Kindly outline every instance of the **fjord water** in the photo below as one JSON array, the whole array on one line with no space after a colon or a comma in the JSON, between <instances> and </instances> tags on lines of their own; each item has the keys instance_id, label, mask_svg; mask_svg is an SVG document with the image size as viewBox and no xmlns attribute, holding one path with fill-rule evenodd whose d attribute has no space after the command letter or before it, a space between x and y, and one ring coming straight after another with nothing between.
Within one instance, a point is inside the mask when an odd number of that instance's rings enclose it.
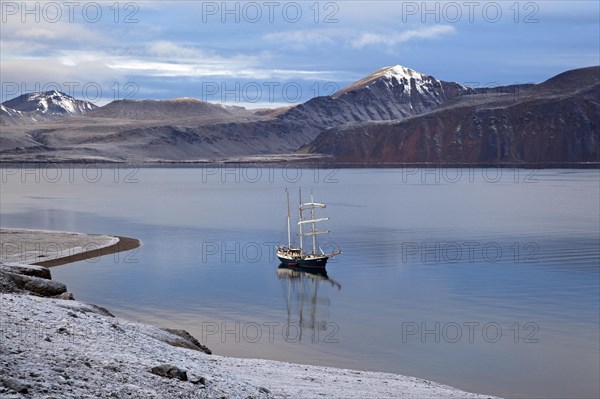
<instances>
[{"instance_id":1,"label":"fjord water","mask_svg":"<svg viewBox=\"0 0 600 399\"><path fill-rule=\"evenodd\" d=\"M55 170L23 173L21 169L3 169L1 197L2 226L122 235L139 238L143 245L136 251L84 261L51 269L55 279L66 283L77 299L103 305L119 316L187 330L218 354L394 372L438 381L466 390L511 397L597 397L600 354L600 174L599 170L429 169L293 169L263 168L119 169L94 170L68 169L57 175ZM344 253L327 265L329 280L278 271L273 245L286 239L285 187L297 202L297 187L302 185L304 196L313 189L317 201L325 202L331 236L322 239L323 247L339 246Z\"/></svg>"}]
</instances>

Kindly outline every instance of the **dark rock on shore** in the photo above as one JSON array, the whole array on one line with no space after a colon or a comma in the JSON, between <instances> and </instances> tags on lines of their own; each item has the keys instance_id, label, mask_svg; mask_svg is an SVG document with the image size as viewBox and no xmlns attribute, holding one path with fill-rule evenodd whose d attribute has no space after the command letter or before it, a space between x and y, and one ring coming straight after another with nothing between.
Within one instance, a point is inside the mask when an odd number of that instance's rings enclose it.
<instances>
[{"instance_id":1,"label":"dark rock on shore","mask_svg":"<svg viewBox=\"0 0 600 399\"><path fill-rule=\"evenodd\" d=\"M10 378L3 379L2 382L3 386L12 390L18 393L25 394L29 393L28 392L29 384L26 383L20 380L15 378L9 377Z\"/></svg>"},{"instance_id":2,"label":"dark rock on shore","mask_svg":"<svg viewBox=\"0 0 600 399\"><path fill-rule=\"evenodd\" d=\"M174 346L179 347L201 351L207 354L212 354L212 352L209 348L202 344L194 337L185 330L165 328L163 330L168 332L177 336L182 339L177 339L170 342L169 343Z\"/></svg>"},{"instance_id":3,"label":"dark rock on shore","mask_svg":"<svg viewBox=\"0 0 600 399\"><path fill-rule=\"evenodd\" d=\"M46 268L35 266L7 264L0 264L0 292L21 293L28 293L39 296L48 297L56 297L60 296L64 299L68 298L67 289L65 285L61 283L50 280L50 271Z\"/></svg>"},{"instance_id":4,"label":"dark rock on shore","mask_svg":"<svg viewBox=\"0 0 600 399\"><path fill-rule=\"evenodd\" d=\"M26 265L12 264L9 266L0 262L0 269L5 271L19 274L29 276L33 276L46 279L51 280L51 274L49 269L45 267L30 265Z\"/></svg>"},{"instance_id":5,"label":"dark rock on shore","mask_svg":"<svg viewBox=\"0 0 600 399\"><path fill-rule=\"evenodd\" d=\"M178 379L182 381L188 381L187 373L175 366L167 364L162 364L164 365L157 366L150 369L150 372L153 374L164 377L174 379L172 378Z\"/></svg>"},{"instance_id":6,"label":"dark rock on shore","mask_svg":"<svg viewBox=\"0 0 600 399\"><path fill-rule=\"evenodd\" d=\"M64 284L50 280L43 279L38 277L20 275L16 274L12 274L12 277L18 287L23 289L33 294L46 297L55 297L67 292L67 288Z\"/></svg>"}]
</instances>

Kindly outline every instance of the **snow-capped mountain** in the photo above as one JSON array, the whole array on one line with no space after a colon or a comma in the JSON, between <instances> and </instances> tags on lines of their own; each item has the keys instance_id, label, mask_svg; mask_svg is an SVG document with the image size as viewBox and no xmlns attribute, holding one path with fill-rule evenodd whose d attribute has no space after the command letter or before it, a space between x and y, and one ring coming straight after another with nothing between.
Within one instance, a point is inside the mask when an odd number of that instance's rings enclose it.
<instances>
[{"instance_id":1,"label":"snow-capped mountain","mask_svg":"<svg viewBox=\"0 0 600 399\"><path fill-rule=\"evenodd\" d=\"M342 124L355 122L397 120L427 112L459 96L474 92L458 83L441 81L431 76L426 75L400 65L380 69L339 91L331 96L313 98L307 102L296 107L281 115L279 119L293 125L297 136L301 132L307 132L301 138L305 140L313 140L317 134L330 127Z\"/></svg>"},{"instance_id":2,"label":"snow-capped mountain","mask_svg":"<svg viewBox=\"0 0 600 399\"><path fill-rule=\"evenodd\" d=\"M371 121L353 124L340 125L324 131L311 143L303 148L301 152L325 154L334 158L336 162L370 164L505 165L528 165L538 167L562 165L575 165L581 163L598 164L600 136L598 117L600 110L600 67L590 67L565 72L537 85L508 86L499 88L492 94L478 90L474 94L416 116L382 123ZM417 82L416 78L410 82L413 90ZM363 86L374 86L368 82L363 82ZM401 79L395 78L400 85Z\"/></svg>"},{"instance_id":3,"label":"snow-capped mountain","mask_svg":"<svg viewBox=\"0 0 600 399\"><path fill-rule=\"evenodd\" d=\"M72 115L81 115L98 107L89 101L78 100L64 93L55 90L46 92L32 93L27 93L3 103L4 106L22 112L38 112L42 114L47 114L59 116Z\"/></svg>"},{"instance_id":4,"label":"snow-capped mountain","mask_svg":"<svg viewBox=\"0 0 600 399\"><path fill-rule=\"evenodd\" d=\"M443 82L431 76L423 74L412 69L399 65L385 67L380 69L360 80L335 93L332 97L339 98L351 92L367 89L374 90L384 90L395 96L399 93L403 93L407 100L416 95L420 95L430 99L432 102L441 103L446 99L470 91L465 86L455 83Z\"/></svg>"},{"instance_id":5,"label":"snow-capped mountain","mask_svg":"<svg viewBox=\"0 0 600 399\"><path fill-rule=\"evenodd\" d=\"M2 103L2 108L0 108L0 116L3 124L11 125L33 123L51 120L67 116L73 116L82 115L98 107L89 101L79 100L59 91L53 90L54 91L27 93Z\"/></svg>"}]
</instances>

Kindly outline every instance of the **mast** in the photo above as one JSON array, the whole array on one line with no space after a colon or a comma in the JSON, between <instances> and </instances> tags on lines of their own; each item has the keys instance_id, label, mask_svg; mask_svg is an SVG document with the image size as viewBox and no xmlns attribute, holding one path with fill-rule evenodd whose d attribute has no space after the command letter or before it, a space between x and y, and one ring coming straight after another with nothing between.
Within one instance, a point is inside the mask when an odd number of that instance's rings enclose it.
<instances>
[{"instance_id":1,"label":"mast","mask_svg":"<svg viewBox=\"0 0 600 399\"><path fill-rule=\"evenodd\" d=\"M300 253L302 254L303 246L303 242L302 221L302 204L301 191L301 187L299 187L299 219L298 223L299 227L300 249Z\"/></svg>"},{"instance_id":2,"label":"mast","mask_svg":"<svg viewBox=\"0 0 600 399\"><path fill-rule=\"evenodd\" d=\"M316 232L316 228L314 210L314 206L312 206L310 211L312 223L311 221L311 232L314 233ZM316 254L316 234L312 234L312 255ZM311 193L311 203L314 203L314 200L312 190Z\"/></svg>"},{"instance_id":3,"label":"mast","mask_svg":"<svg viewBox=\"0 0 600 399\"><path fill-rule=\"evenodd\" d=\"M288 243L288 249L292 248L291 247L291 236L290 217L290 206L289 193L287 188L286 187L287 201L287 223Z\"/></svg>"},{"instance_id":4,"label":"mast","mask_svg":"<svg viewBox=\"0 0 600 399\"><path fill-rule=\"evenodd\" d=\"M314 202L314 197L312 191L310 202L304 203L303 204L300 198L299 216L300 215L298 223L300 232L299 233L301 240L301 250L303 245L302 238L305 236L312 236L312 249L310 253L312 255L318 255L318 248L316 235L323 234L328 234L329 230L321 231L317 230L316 223L328 220L328 217L316 218L315 211L316 208L326 208L326 204ZM302 212L310 210L310 217L306 219L303 219ZM302 227L303 224L310 224L310 230L306 232L303 232Z\"/></svg>"}]
</instances>

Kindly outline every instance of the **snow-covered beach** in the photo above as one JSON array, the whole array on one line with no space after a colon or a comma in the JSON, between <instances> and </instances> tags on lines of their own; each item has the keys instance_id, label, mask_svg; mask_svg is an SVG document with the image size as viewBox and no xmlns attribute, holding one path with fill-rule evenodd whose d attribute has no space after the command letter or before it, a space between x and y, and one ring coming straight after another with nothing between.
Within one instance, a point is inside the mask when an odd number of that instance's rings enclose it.
<instances>
[{"instance_id":1,"label":"snow-covered beach","mask_svg":"<svg viewBox=\"0 0 600 399\"><path fill-rule=\"evenodd\" d=\"M29 250L25 258L15 250L6 255L3 248L0 269L0 397L15 398L245 398L490 398L490 396L470 393L422 379L394 374L295 364L276 361L216 356L183 330L166 330L158 327L117 318L101 307L73 300L63 284L51 280L49 268L24 264L23 259L38 260L37 255ZM70 235L68 245L60 237L70 234L28 230L23 236L30 242L60 242L62 249L83 248L89 237L94 237L106 247L114 246L116 237L78 235L79 240Z\"/></svg>"}]
</instances>

